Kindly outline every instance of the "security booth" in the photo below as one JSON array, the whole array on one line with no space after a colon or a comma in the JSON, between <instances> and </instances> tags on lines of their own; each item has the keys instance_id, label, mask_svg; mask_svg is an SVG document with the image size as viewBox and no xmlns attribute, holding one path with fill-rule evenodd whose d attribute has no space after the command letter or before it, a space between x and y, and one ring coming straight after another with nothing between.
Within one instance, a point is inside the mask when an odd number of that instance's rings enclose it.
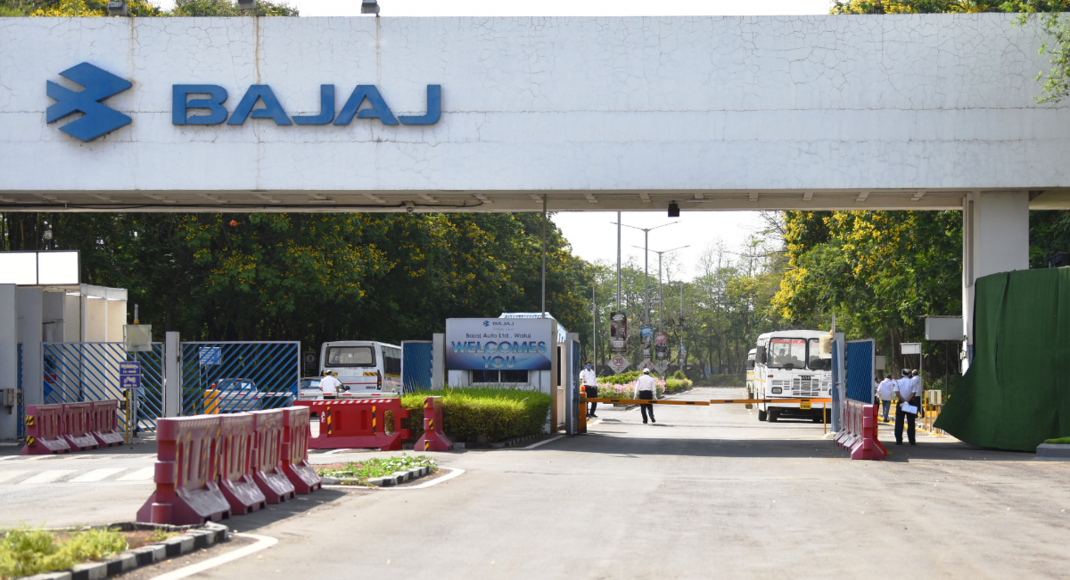
<instances>
[{"instance_id":1,"label":"security booth","mask_svg":"<svg viewBox=\"0 0 1070 580\"><path fill-rule=\"evenodd\" d=\"M498 318L447 318L445 334L432 340L433 377L442 376L441 383L433 378L433 389L443 386L458 387L524 388L548 394L553 398L547 432L557 432L561 427L572 433L574 429L575 384L578 373L578 340L547 313L541 316L537 313L504 313Z\"/></svg>"}]
</instances>

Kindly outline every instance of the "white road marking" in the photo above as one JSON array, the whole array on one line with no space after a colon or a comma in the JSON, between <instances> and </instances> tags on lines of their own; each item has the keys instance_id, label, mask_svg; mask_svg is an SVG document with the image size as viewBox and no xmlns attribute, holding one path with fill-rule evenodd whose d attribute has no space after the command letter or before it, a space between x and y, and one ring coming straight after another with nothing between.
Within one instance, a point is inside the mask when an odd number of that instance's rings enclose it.
<instances>
[{"instance_id":1,"label":"white road marking","mask_svg":"<svg viewBox=\"0 0 1070 580\"><path fill-rule=\"evenodd\" d=\"M19 483L22 485L51 483L69 474L74 473L74 470L46 470Z\"/></svg>"},{"instance_id":2,"label":"white road marking","mask_svg":"<svg viewBox=\"0 0 1070 580\"><path fill-rule=\"evenodd\" d=\"M563 434L555 437L535 443L531 445L521 448L521 449L525 450L529 450L534 449L540 446L560 439L564 437Z\"/></svg>"},{"instance_id":3,"label":"white road marking","mask_svg":"<svg viewBox=\"0 0 1070 580\"><path fill-rule=\"evenodd\" d=\"M232 536L241 537L246 537L258 540L255 544L231 551L216 557L154 577L152 580L179 580L255 553L278 543L277 539L272 537L250 534L236 533Z\"/></svg>"},{"instance_id":4,"label":"white road marking","mask_svg":"<svg viewBox=\"0 0 1070 580\"><path fill-rule=\"evenodd\" d=\"M9 455L11 456L6 456L0 457L0 461L4 461L14 459L22 456L18 455Z\"/></svg>"},{"instance_id":5,"label":"white road marking","mask_svg":"<svg viewBox=\"0 0 1070 580\"><path fill-rule=\"evenodd\" d=\"M13 470L9 471L0 471L0 482L9 481L7 480L13 479L23 474L27 473L27 471L21 470Z\"/></svg>"},{"instance_id":6,"label":"white road marking","mask_svg":"<svg viewBox=\"0 0 1070 580\"><path fill-rule=\"evenodd\" d=\"M97 482L108 477L127 470L127 468L103 468L90 471L75 478L69 481L76 483Z\"/></svg>"},{"instance_id":7,"label":"white road marking","mask_svg":"<svg viewBox=\"0 0 1070 580\"><path fill-rule=\"evenodd\" d=\"M150 466L120 477L117 481L142 481L151 479L154 475L155 471L155 466Z\"/></svg>"}]
</instances>

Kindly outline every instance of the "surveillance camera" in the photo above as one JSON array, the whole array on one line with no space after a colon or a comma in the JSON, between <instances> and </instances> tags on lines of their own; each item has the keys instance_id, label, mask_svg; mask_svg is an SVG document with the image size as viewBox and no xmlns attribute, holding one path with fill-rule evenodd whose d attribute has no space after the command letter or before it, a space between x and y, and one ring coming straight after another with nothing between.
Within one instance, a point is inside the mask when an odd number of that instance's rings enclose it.
<instances>
[{"instance_id":1,"label":"surveillance camera","mask_svg":"<svg viewBox=\"0 0 1070 580\"><path fill-rule=\"evenodd\" d=\"M406 210L407 213L414 213L415 208L415 204L413 202L409 201L404 203Z\"/></svg>"}]
</instances>

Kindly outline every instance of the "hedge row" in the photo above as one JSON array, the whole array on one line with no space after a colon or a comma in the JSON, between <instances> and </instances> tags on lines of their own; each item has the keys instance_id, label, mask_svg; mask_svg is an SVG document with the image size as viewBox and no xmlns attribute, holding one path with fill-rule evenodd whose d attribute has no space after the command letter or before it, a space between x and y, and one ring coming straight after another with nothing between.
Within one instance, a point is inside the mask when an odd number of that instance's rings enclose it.
<instances>
[{"instance_id":1,"label":"hedge row","mask_svg":"<svg viewBox=\"0 0 1070 580\"><path fill-rule=\"evenodd\" d=\"M443 429L453 442L481 443L493 443L531 435L541 434L546 423L552 402L551 396L537 391L514 389L457 388L432 391L403 395L401 402L403 407L411 412L407 425L403 425L411 430L411 441L416 441L423 433L423 406L425 396L442 396L444 406Z\"/></svg>"}]
</instances>

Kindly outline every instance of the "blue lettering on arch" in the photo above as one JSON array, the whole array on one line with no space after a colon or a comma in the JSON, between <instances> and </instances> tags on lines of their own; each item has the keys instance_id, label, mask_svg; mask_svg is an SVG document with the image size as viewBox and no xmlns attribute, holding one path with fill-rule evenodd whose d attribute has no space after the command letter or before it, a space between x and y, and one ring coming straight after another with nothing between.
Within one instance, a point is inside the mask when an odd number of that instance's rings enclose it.
<instances>
[{"instance_id":1,"label":"blue lettering on arch","mask_svg":"<svg viewBox=\"0 0 1070 580\"><path fill-rule=\"evenodd\" d=\"M270 118L274 120L277 125L293 125L275 95L268 85L251 85L226 123L230 125L243 125L247 118L251 117L255 119ZM263 101L265 109L253 109L258 100Z\"/></svg>"},{"instance_id":2,"label":"blue lettering on arch","mask_svg":"<svg viewBox=\"0 0 1070 580\"><path fill-rule=\"evenodd\" d=\"M227 118L227 112L223 105L228 96L226 91L223 87L216 85L173 85L172 121L173 125L211 125L223 123ZM207 109L210 114L188 116L188 109ZM201 94L208 95L208 99L187 99L190 94Z\"/></svg>"},{"instance_id":3,"label":"blue lettering on arch","mask_svg":"<svg viewBox=\"0 0 1070 580\"><path fill-rule=\"evenodd\" d=\"M379 118L384 125L395 125L399 123L383 99L375 85L358 85L353 92L335 119L334 125L349 125L355 114L356 118ZM366 98L372 108L357 111Z\"/></svg>"}]
</instances>

